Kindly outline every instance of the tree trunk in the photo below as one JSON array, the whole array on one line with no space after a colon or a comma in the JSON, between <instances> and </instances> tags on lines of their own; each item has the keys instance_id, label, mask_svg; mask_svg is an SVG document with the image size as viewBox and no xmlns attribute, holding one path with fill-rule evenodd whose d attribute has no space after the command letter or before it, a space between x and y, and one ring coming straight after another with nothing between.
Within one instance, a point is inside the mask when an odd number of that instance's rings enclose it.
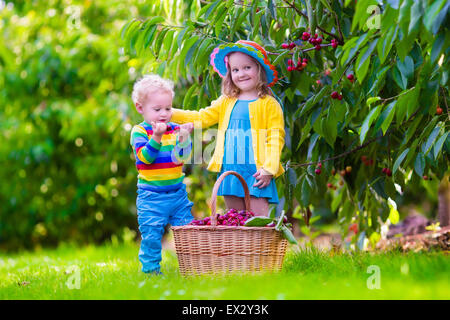
<instances>
[{"instance_id":1,"label":"tree trunk","mask_svg":"<svg viewBox=\"0 0 450 320\"><path fill-rule=\"evenodd\" d=\"M438 216L441 227L450 226L450 185L449 178L450 176L447 172L444 177L440 183L438 191Z\"/></svg>"}]
</instances>

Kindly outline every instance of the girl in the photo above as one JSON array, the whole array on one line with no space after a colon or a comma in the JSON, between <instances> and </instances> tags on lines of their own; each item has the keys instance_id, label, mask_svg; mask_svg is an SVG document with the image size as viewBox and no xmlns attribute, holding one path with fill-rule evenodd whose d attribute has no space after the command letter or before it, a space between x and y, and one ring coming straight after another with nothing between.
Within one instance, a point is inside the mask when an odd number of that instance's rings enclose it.
<instances>
[{"instance_id":1,"label":"girl","mask_svg":"<svg viewBox=\"0 0 450 320\"><path fill-rule=\"evenodd\" d=\"M214 153L208 166L208 170L222 173L230 170L238 172L246 180L251 196L251 210L258 215L268 215L269 203L278 203L278 196L274 179L284 172L280 159L285 137L283 112L281 106L274 97L270 94L269 87L274 85L278 79L277 71L274 66L270 64L265 49L254 42L241 40L235 43L221 45L214 49L210 57L210 62L217 73L223 78L222 85L222 95L208 107L197 111L173 109L173 121L178 123L195 122L200 122L203 128L211 126L218 123L218 132ZM223 181L217 194L223 196L227 209L233 208L239 210L244 209L244 191L238 179L232 175L228 175Z\"/></svg>"}]
</instances>

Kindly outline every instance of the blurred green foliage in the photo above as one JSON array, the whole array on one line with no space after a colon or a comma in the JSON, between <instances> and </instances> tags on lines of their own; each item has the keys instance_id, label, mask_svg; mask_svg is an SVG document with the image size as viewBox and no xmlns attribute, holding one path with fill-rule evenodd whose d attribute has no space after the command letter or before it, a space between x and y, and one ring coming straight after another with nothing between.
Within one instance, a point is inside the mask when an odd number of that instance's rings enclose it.
<instances>
[{"instance_id":1,"label":"blurred green foliage","mask_svg":"<svg viewBox=\"0 0 450 320\"><path fill-rule=\"evenodd\" d=\"M121 234L129 228L137 230L135 201L137 174L129 141L130 130L133 124L142 121L134 108L130 96L133 83L142 73L151 70L155 62L153 58L131 59L124 51L119 31L129 19L138 16L150 16L160 7L142 2L128 1L38 1L30 2L0 2L0 123L1 130L0 159L0 250L12 250L56 245L60 241L70 241L80 244L110 240L112 235ZM201 215L205 211L207 194L202 190L211 190L204 167L186 166L187 175L196 170L188 188L196 190L194 211ZM175 105L182 101L183 91L181 86L177 91Z\"/></svg>"}]
</instances>

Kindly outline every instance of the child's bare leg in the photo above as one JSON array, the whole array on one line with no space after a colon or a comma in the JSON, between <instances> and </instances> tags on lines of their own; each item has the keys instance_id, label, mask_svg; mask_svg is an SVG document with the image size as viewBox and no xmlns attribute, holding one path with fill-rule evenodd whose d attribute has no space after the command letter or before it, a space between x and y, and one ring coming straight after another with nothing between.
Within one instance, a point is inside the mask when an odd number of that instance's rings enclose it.
<instances>
[{"instance_id":1,"label":"child's bare leg","mask_svg":"<svg viewBox=\"0 0 450 320\"><path fill-rule=\"evenodd\" d=\"M240 210L244 210L245 208L244 203L244 199L240 197L234 196L224 196L224 201L227 208L227 210L234 208L235 209L239 211Z\"/></svg>"},{"instance_id":2,"label":"child's bare leg","mask_svg":"<svg viewBox=\"0 0 450 320\"><path fill-rule=\"evenodd\" d=\"M251 211L255 213L255 215L264 216L268 216L269 204L267 198L259 198L251 196L250 199L250 203ZM224 201L226 206L228 210L233 208L239 211L245 209L244 202L244 198L239 197L235 196L224 196Z\"/></svg>"},{"instance_id":3,"label":"child's bare leg","mask_svg":"<svg viewBox=\"0 0 450 320\"><path fill-rule=\"evenodd\" d=\"M250 202L251 204L252 211L258 216L268 216L269 208L269 206L268 199L263 197L260 198L251 196Z\"/></svg>"}]
</instances>

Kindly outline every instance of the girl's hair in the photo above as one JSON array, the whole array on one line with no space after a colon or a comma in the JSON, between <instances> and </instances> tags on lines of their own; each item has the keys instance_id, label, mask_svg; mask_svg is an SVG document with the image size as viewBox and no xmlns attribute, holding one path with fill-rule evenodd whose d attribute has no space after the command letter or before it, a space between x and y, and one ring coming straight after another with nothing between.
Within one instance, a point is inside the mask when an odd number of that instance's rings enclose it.
<instances>
[{"instance_id":1,"label":"girl's hair","mask_svg":"<svg viewBox=\"0 0 450 320\"><path fill-rule=\"evenodd\" d=\"M237 98L240 93L240 89L236 86L232 80L231 75L229 61L229 57L235 52L231 52L233 53L228 54L225 61L226 61L227 71L226 75L222 82L222 94L223 94L229 97ZM258 94L258 98L263 98L267 95L271 95L270 89L267 84L267 78L265 70L257 60L250 56L249 56L253 62L257 65L258 71L258 78L259 80L256 87Z\"/></svg>"},{"instance_id":2,"label":"girl's hair","mask_svg":"<svg viewBox=\"0 0 450 320\"><path fill-rule=\"evenodd\" d=\"M162 90L167 92L172 95L172 99L174 96L174 83L169 80L161 78L159 75L154 74L144 75L140 80L136 81L133 87L132 98L135 105L138 102L142 104L148 93L153 92L158 90Z\"/></svg>"}]
</instances>

